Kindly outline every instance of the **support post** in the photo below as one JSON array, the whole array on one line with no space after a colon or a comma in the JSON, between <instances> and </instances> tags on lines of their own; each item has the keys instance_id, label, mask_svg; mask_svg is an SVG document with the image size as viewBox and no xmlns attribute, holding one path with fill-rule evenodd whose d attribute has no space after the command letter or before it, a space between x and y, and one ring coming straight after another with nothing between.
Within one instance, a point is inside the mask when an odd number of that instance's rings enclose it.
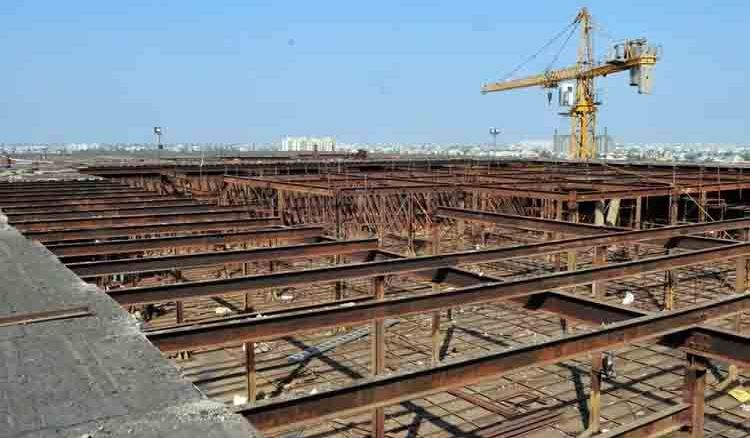
<instances>
[{"instance_id":1,"label":"support post","mask_svg":"<svg viewBox=\"0 0 750 438\"><path fill-rule=\"evenodd\" d=\"M251 298L249 293L245 293L244 295L243 304L243 311L245 312L249 312L252 308ZM248 276L250 271L249 264L248 262L244 262L243 264L242 262L242 275L244 276Z\"/></svg>"},{"instance_id":2,"label":"support post","mask_svg":"<svg viewBox=\"0 0 750 438\"><path fill-rule=\"evenodd\" d=\"M594 248L594 258L593 263L594 267L606 266L607 260L607 246L598 246ZM592 283L592 296L596 298L600 298L604 294L606 289L606 285L605 281L600 281Z\"/></svg>"},{"instance_id":3,"label":"support post","mask_svg":"<svg viewBox=\"0 0 750 438\"><path fill-rule=\"evenodd\" d=\"M341 209L341 194L337 191L334 198L335 220L335 236L337 240L342 239L343 235L342 236Z\"/></svg>"},{"instance_id":4,"label":"support post","mask_svg":"<svg viewBox=\"0 0 750 438\"><path fill-rule=\"evenodd\" d=\"M684 401L691 405L691 411L689 431L689 437L694 438L703 438L704 434L705 391L707 362L705 358L692 354L688 354L685 376Z\"/></svg>"},{"instance_id":5,"label":"support post","mask_svg":"<svg viewBox=\"0 0 750 438\"><path fill-rule=\"evenodd\" d=\"M475 222L471 225L472 231L472 238L473 242L476 242L478 236L482 229L482 224ZM479 192L472 192L471 197L472 195L472 209L476 211L476 210L480 210L479 199Z\"/></svg>"},{"instance_id":6,"label":"support post","mask_svg":"<svg viewBox=\"0 0 750 438\"><path fill-rule=\"evenodd\" d=\"M176 321L177 324L182 324L184 321L184 307L182 301L176 301L175 311ZM176 269L173 272L174 277L178 282L182 281L182 274L180 270Z\"/></svg>"},{"instance_id":7,"label":"support post","mask_svg":"<svg viewBox=\"0 0 750 438\"><path fill-rule=\"evenodd\" d=\"M440 345L441 341L440 330L441 315L439 311L432 312L431 330L432 348L432 364L433 366L437 365L440 361Z\"/></svg>"},{"instance_id":8,"label":"support post","mask_svg":"<svg viewBox=\"0 0 750 438\"><path fill-rule=\"evenodd\" d=\"M463 239L465 232L465 220L459 219L457 222L457 231L459 240ZM457 195L459 196L458 203L458 208L465 208L465 199L466 193L462 191Z\"/></svg>"},{"instance_id":9,"label":"support post","mask_svg":"<svg viewBox=\"0 0 750 438\"><path fill-rule=\"evenodd\" d=\"M248 403L252 403L256 402L257 388L255 357L255 342L244 342L246 377L246 383L247 399Z\"/></svg>"},{"instance_id":10,"label":"support post","mask_svg":"<svg viewBox=\"0 0 750 438\"><path fill-rule=\"evenodd\" d=\"M573 223L579 223L579 218L578 203L574 201L568 201L569 215L569 221ZM577 264L577 254L575 250L569 250L568 253L568 264L567 271L575 271Z\"/></svg>"},{"instance_id":11,"label":"support post","mask_svg":"<svg viewBox=\"0 0 750 438\"><path fill-rule=\"evenodd\" d=\"M335 236L337 240L341 240L343 237L341 219L341 194L337 191L334 199L335 205ZM338 301L344 299L344 285L343 281L337 281L335 284L335 300ZM341 255L335 255L335 264L337 265L341 264Z\"/></svg>"},{"instance_id":12,"label":"support post","mask_svg":"<svg viewBox=\"0 0 750 438\"><path fill-rule=\"evenodd\" d=\"M441 339L440 332L441 314L439 310L432 313L431 329L432 349L432 362L433 366L437 365L440 359L439 355ZM432 255L440 255L440 228L436 218L434 217L432 224ZM439 293L440 289L440 285L437 283L432 283L432 289L433 293Z\"/></svg>"},{"instance_id":13,"label":"support post","mask_svg":"<svg viewBox=\"0 0 750 438\"><path fill-rule=\"evenodd\" d=\"M595 211L594 224L597 225L602 226L606 225L605 215L606 205L604 200L597 200L595 203Z\"/></svg>"},{"instance_id":14,"label":"support post","mask_svg":"<svg viewBox=\"0 0 750 438\"><path fill-rule=\"evenodd\" d=\"M637 197L635 201L635 211L634 222L633 229L637 230L641 229L642 211L642 197ZM636 243L633 248L634 248L634 259L638 260L640 256L640 246Z\"/></svg>"},{"instance_id":15,"label":"support post","mask_svg":"<svg viewBox=\"0 0 750 438\"><path fill-rule=\"evenodd\" d=\"M280 190L278 192L277 190L278 200L277 209L278 207L277 215L281 220L282 225L286 224L285 218L284 220L285 215L286 203L285 196L285 192L281 190Z\"/></svg>"},{"instance_id":16,"label":"support post","mask_svg":"<svg viewBox=\"0 0 750 438\"><path fill-rule=\"evenodd\" d=\"M673 270L665 271L664 301L664 310L668 311L673 310L674 306L674 279L675 275Z\"/></svg>"},{"instance_id":17,"label":"support post","mask_svg":"<svg viewBox=\"0 0 750 438\"><path fill-rule=\"evenodd\" d=\"M742 294L746 293L748 276L748 257L738 257L736 260L736 277L735 292L738 294ZM728 376L725 382L730 383L736 381L739 375L739 373L737 365L731 364L729 368ZM734 331L741 333L742 329L741 325L742 317L742 313L737 313L734 317Z\"/></svg>"},{"instance_id":18,"label":"support post","mask_svg":"<svg viewBox=\"0 0 750 438\"><path fill-rule=\"evenodd\" d=\"M678 210L679 204L679 193L674 193L670 195L669 200L670 207L669 214L669 225L676 225L678 222L679 208Z\"/></svg>"},{"instance_id":19,"label":"support post","mask_svg":"<svg viewBox=\"0 0 750 438\"><path fill-rule=\"evenodd\" d=\"M184 321L184 311L183 302L181 301L177 301L176 304L176 323L181 325Z\"/></svg>"},{"instance_id":20,"label":"support post","mask_svg":"<svg viewBox=\"0 0 750 438\"><path fill-rule=\"evenodd\" d=\"M415 241L414 210L414 194L408 192L407 197L407 218L408 230L407 229L408 236L408 250L410 255L413 256L416 254L415 247Z\"/></svg>"},{"instance_id":21,"label":"support post","mask_svg":"<svg viewBox=\"0 0 750 438\"><path fill-rule=\"evenodd\" d=\"M562 200L554 201L555 215L555 219L562 222L563 214L563 209ZM562 263L560 252L553 255L554 269L556 272L560 272L562 269L561 263ZM563 237L559 232L553 235L553 239L559 240Z\"/></svg>"},{"instance_id":22,"label":"support post","mask_svg":"<svg viewBox=\"0 0 750 438\"><path fill-rule=\"evenodd\" d=\"M385 320L379 320L373 323L372 332L372 374L375 376L382 374L385 370ZM385 434L385 428L384 424L385 418L384 407L373 409L373 436L376 438L383 438ZM382 301L385 296L384 283L385 279L383 276L373 277L372 284L374 297L376 301Z\"/></svg>"},{"instance_id":23,"label":"support post","mask_svg":"<svg viewBox=\"0 0 750 438\"><path fill-rule=\"evenodd\" d=\"M591 382L589 408L589 419L588 432L593 435L600 431L601 403L601 394L602 372L603 354L600 352L592 353L591 373L590 376Z\"/></svg>"}]
</instances>

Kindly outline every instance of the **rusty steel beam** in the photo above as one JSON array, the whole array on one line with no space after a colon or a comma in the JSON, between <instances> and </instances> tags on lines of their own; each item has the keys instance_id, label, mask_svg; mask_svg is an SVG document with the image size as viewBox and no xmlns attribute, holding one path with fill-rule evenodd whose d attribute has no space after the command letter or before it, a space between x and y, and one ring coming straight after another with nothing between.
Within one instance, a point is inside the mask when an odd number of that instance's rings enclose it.
<instances>
[{"instance_id":1,"label":"rusty steel beam","mask_svg":"<svg viewBox=\"0 0 750 438\"><path fill-rule=\"evenodd\" d=\"M427 256L404 259L379 261L330 267L208 281L192 282L150 287L119 289L110 293L114 299L124 305L155 303L192 298L217 296L278 287L290 287L319 282L328 282L346 279L365 278L383 275L405 274L418 271L433 270L466 264L471 264L497 260L495 253L512 249L497 250L457 253L434 256ZM622 263L586 270L553 274L539 278L551 288L575 286L601 280L612 279L715 261L750 254L749 243L740 243L716 248ZM504 285L515 284L517 282L509 282Z\"/></svg>"},{"instance_id":2,"label":"rusty steel beam","mask_svg":"<svg viewBox=\"0 0 750 438\"><path fill-rule=\"evenodd\" d=\"M51 192L55 194L61 193L63 194L68 193L72 194L79 193L87 193L99 191L109 191L132 190L138 189L127 184L109 183L100 183L84 185L84 184L77 185L61 186L39 185L35 183L30 185L22 185L12 183L8 185L0 185L0 193L5 194L16 195L20 193L44 193Z\"/></svg>"},{"instance_id":3,"label":"rusty steel beam","mask_svg":"<svg viewBox=\"0 0 750 438\"><path fill-rule=\"evenodd\" d=\"M48 210L41 212L24 213L10 212L3 212L12 224L12 222L30 221L95 218L108 217L140 216L145 215L186 213L187 214L212 210L217 209L216 205L208 204L204 204L191 201L182 205L154 207L126 208L116 208L102 209L91 211L64 211Z\"/></svg>"},{"instance_id":4,"label":"rusty steel beam","mask_svg":"<svg viewBox=\"0 0 750 438\"><path fill-rule=\"evenodd\" d=\"M324 232L323 227L317 226L301 226L303 227L253 229L249 231L230 233L189 235L185 236L98 242L99 243L73 243L46 245L47 249L60 258L84 256L137 253L152 250L180 248L191 248L210 247L216 245L234 244L273 240L280 240L285 241L318 237Z\"/></svg>"},{"instance_id":5,"label":"rusty steel beam","mask_svg":"<svg viewBox=\"0 0 750 438\"><path fill-rule=\"evenodd\" d=\"M0 187L4 188L17 186L34 188L32 187L71 187L97 185L112 185L121 186L125 184L106 179L86 178L88 179L82 179L35 181L31 182L27 181L22 181L10 182L8 181L0 182Z\"/></svg>"},{"instance_id":6,"label":"rusty steel beam","mask_svg":"<svg viewBox=\"0 0 750 438\"><path fill-rule=\"evenodd\" d=\"M24 235L30 239L42 242L103 239L117 237L124 237L138 235L150 235L168 233L177 233L186 234L200 232L214 232L230 230L239 230L257 227L264 227L282 224L278 217L260 218L218 221L203 221L167 224L159 224L135 226L126 226L103 228L92 228L74 229L55 231L25 232Z\"/></svg>"},{"instance_id":7,"label":"rusty steel beam","mask_svg":"<svg viewBox=\"0 0 750 438\"><path fill-rule=\"evenodd\" d=\"M510 300L529 310L546 312L573 321L595 326L620 322L645 316L658 314L633 308L605 302L577 295L556 291L549 291ZM741 347L750 341L747 336L717 328L705 326L701 326L673 335L669 335L657 341L663 345L724 362L738 365L743 367L750 366L750 350Z\"/></svg>"},{"instance_id":8,"label":"rusty steel beam","mask_svg":"<svg viewBox=\"0 0 750 438\"><path fill-rule=\"evenodd\" d=\"M95 194L59 195L54 194L37 196L20 194L9 196L5 196L0 199L0 205L4 205L15 202L20 202L24 201L29 202L54 201L70 201L92 199L90 200L109 199L128 199L154 195L154 193L138 189L129 189L127 190L120 190L105 192L100 192Z\"/></svg>"},{"instance_id":9,"label":"rusty steel beam","mask_svg":"<svg viewBox=\"0 0 750 438\"><path fill-rule=\"evenodd\" d=\"M415 185L408 186L403 185L399 186L387 186L365 187L347 187L338 189L341 194L346 196L370 194L371 195L390 195L397 194L422 193L457 192L458 188L449 184Z\"/></svg>"},{"instance_id":10,"label":"rusty steel beam","mask_svg":"<svg viewBox=\"0 0 750 438\"><path fill-rule=\"evenodd\" d=\"M123 187L80 188L62 189L32 189L16 188L12 190L0 190L0 197L10 200L21 199L49 198L50 197L60 198L88 196L96 196L111 195L118 196L124 194L137 194L148 193L141 189L125 186Z\"/></svg>"},{"instance_id":11,"label":"rusty steel beam","mask_svg":"<svg viewBox=\"0 0 750 438\"><path fill-rule=\"evenodd\" d=\"M588 246L603 246L617 243L636 242L648 243L652 241L660 246L665 245L674 245L683 240L687 235L696 241L689 240L687 245L695 245L694 249L704 249L717 246L717 241L723 245L737 243L730 240L696 238L688 235L693 234L750 228L750 218L744 218L694 224L669 226L644 230L632 230L624 228L606 227L504 214L475 211L463 209L440 207L437 212L437 216L477 221L502 225L510 224L524 228L556 232L561 232L565 234L583 234L590 237L585 237L528 245L530 247L539 246L543 247L557 243L564 245L573 245L577 248ZM576 229L583 231L578 233L561 230L573 230ZM564 251L563 247L557 251Z\"/></svg>"},{"instance_id":12,"label":"rusty steel beam","mask_svg":"<svg viewBox=\"0 0 750 438\"><path fill-rule=\"evenodd\" d=\"M697 250L710 248L734 243L737 241L732 240L698 236L680 236L665 240L660 239L642 242L646 244L658 246L662 246L668 249L675 248L686 250Z\"/></svg>"},{"instance_id":13,"label":"rusty steel beam","mask_svg":"<svg viewBox=\"0 0 750 438\"><path fill-rule=\"evenodd\" d=\"M517 258L551 254L577 248L608 245L613 243L634 241L647 238L677 236L698 230L721 229L731 229L750 223L750 219L737 219L737 220L669 227L657 229L632 231L606 235L546 242L522 246L479 251L472 251L407 259L379 261L364 265L348 265L273 275L269 278L251 277L217 280L226 284L208 284L202 283L192 290L200 297L202 292L210 295L215 290L220 296L224 287L231 293L237 292L239 288L245 287L251 290L272 287L288 287L309 281L333 281L338 274L346 278L356 278L380 275L399 274L422 270L432 270L454 266L491 262ZM188 287L184 284L164 286L174 288L173 293L179 293L177 289ZM261 286L265 280L271 283L278 282L284 283L268 286ZM158 289L162 293L171 293L164 289ZM145 289L140 295L144 296L149 292Z\"/></svg>"},{"instance_id":14,"label":"rusty steel beam","mask_svg":"<svg viewBox=\"0 0 750 438\"><path fill-rule=\"evenodd\" d=\"M631 307L606 302L560 291L546 291L516 298L510 300L530 310L546 312L556 316L586 324L598 326L648 315L652 313ZM671 348L678 348L689 353L699 354L705 357L744 367L750 367L750 349L742 348L748 341L746 336L711 327L701 326L689 332L659 339L660 343ZM477 285L492 280L485 276L455 268L442 269L441 277L450 284L460 286ZM423 281L430 281L437 276L437 272L420 271L409 275ZM379 250L378 254L394 259L403 259L402 255Z\"/></svg>"},{"instance_id":15,"label":"rusty steel beam","mask_svg":"<svg viewBox=\"0 0 750 438\"><path fill-rule=\"evenodd\" d=\"M0 193L5 194L22 192L27 193L31 193L55 191L74 190L76 189L86 191L101 189L109 189L132 188L126 184L123 184L111 182L98 182L91 184L59 185L46 185L37 183L25 184L18 183L0 184Z\"/></svg>"},{"instance_id":16,"label":"rusty steel beam","mask_svg":"<svg viewBox=\"0 0 750 438\"><path fill-rule=\"evenodd\" d=\"M203 220L212 220L221 221L243 219L252 219L251 215L247 208L224 208L216 207L210 210L187 213L165 213L138 215L114 216L77 219L58 219L31 221L23 220L11 222L14 227L23 232L28 232L106 227L128 226L195 222Z\"/></svg>"},{"instance_id":17,"label":"rusty steel beam","mask_svg":"<svg viewBox=\"0 0 750 438\"><path fill-rule=\"evenodd\" d=\"M237 407L236 412L242 415L261 431L270 431L327 419L336 416L346 416L379 407L383 407L459 387L475 384L489 378L494 378L529 367L557 363L583 354L608 350L680 332L692 326L750 309L750 295L736 295L679 310L641 317L607 326L592 332L578 333L538 343L495 352L479 357L446 363L433 368L401 373L370 379L344 387L291 399L275 400ZM749 342L744 348L750 348Z\"/></svg>"},{"instance_id":18,"label":"rusty steel beam","mask_svg":"<svg viewBox=\"0 0 750 438\"><path fill-rule=\"evenodd\" d=\"M76 199L72 200L68 199L57 199L57 198L41 201L37 200L33 201L23 200L8 202L0 201L0 209L11 208L40 207L49 209L58 206L83 206L105 204L112 206L123 205L127 203L161 202L166 201L184 201L192 199L185 196L171 196L152 194L140 196L131 197L89 198Z\"/></svg>"},{"instance_id":19,"label":"rusty steel beam","mask_svg":"<svg viewBox=\"0 0 750 438\"><path fill-rule=\"evenodd\" d=\"M436 215L443 218L473 221L534 231L544 231L574 235L600 235L605 232L610 231L624 231L624 228L616 228L612 230L608 227L604 227L591 224L577 223L532 217L460 208L448 207L438 207Z\"/></svg>"},{"instance_id":20,"label":"rusty steel beam","mask_svg":"<svg viewBox=\"0 0 750 438\"><path fill-rule=\"evenodd\" d=\"M362 239L356 240L318 243L276 247L256 248L252 249L170 256L125 259L119 260L71 263L67 264L68 268L81 277L88 277L117 274L143 272L153 272L174 269L180 269L204 266L277 260L338 255L348 255L372 251L378 248L378 239Z\"/></svg>"},{"instance_id":21,"label":"rusty steel beam","mask_svg":"<svg viewBox=\"0 0 750 438\"><path fill-rule=\"evenodd\" d=\"M750 182L735 182L731 183L716 183L688 185L665 188L661 188L633 189L617 191L607 191L592 193L584 193L575 195L578 202L601 200L611 199L615 198L622 199L630 199L640 197L668 196L673 194L677 196L684 194L689 194L701 192L709 192L737 190L750 188Z\"/></svg>"},{"instance_id":22,"label":"rusty steel beam","mask_svg":"<svg viewBox=\"0 0 750 438\"><path fill-rule=\"evenodd\" d=\"M152 340L158 347L172 351L194 347L222 346L275 338L305 331L333 328L337 326L363 324L374 320L424 313L466 305L472 305L517 298L552 289L576 286L602 280L610 280L719 260L750 254L750 242L724 247L674 255L669 255L570 272L564 272L500 283L495 282L467 287L437 294L420 295L326 310L312 314L303 314L257 320L180 329L155 335ZM431 256L413 259L400 259L301 271L149 287L112 290L107 293L121 305L145 304L244 292L273 287L293 286L325 281L408 273L441 267ZM432 259L430 264L423 259Z\"/></svg>"},{"instance_id":23,"label":"rusty steel beam","mask_svg":"<svg viewBox=\"0 0 750 438\"><path fill-rule=\"evenodd\" d=\"M436 213L438 217L479 222L525 230L540 231L586 236L620 235L627 236L623 233L633 233L631 239L615 240L618 242L639 241L644 244L671 248L676 247L683 249L703 249L734 243L729 240L690 236L688 235L708 232L723 231L750 227L750 221L746 219L737 219L676 226L670 226L645 230L632 230L627 228L603 226L516 215L450 207L438 207ZM604 241L603 245L611 244ZM645 232L654 234L639 234Z\"/></svg>"},{"instance_id":24,"label":"rusty steel beam","mask_svg":"<svg viewBox=\"0 0 750 438\"><path fill-rule=\"evenodd\" d=\"M244 185L259 188L263 188L321 196L332 197L335 195L335 191L326 187L300 183L282 181L260 178L232 176L226 175L223 182L230 184Z\"/></svg>"},{"instance_id":25,"label":"rusty steel beam","mask_svg":"<svg viewBox=\"0 0 750 438\"><path fill-rule=\"evenodd\" d=\"M8 215L12 214L25 215L38 214L63 213L88 212L94 213L99 212L126 210L132 210L150 208L187 207L209 205L215 205L208 202L196 200L189 198L171 199L166 200L142 201L116 203L112 204L72 205L63 205L57 206L45 204L41 206L23 207L0 207L4 214Z\"/></svg>"},{"instance_id":26,"label":"rusty steel beam","mask_svg":"<svg viewBox=\"0 0 750 438\"><path fill-rule=\"evenodd\" d=\"M501 185L488 185L462 184L458 186L467 192L485 193L497 196L523 198L542 199L567 201L569 197L567 192L559 192L535 190L526 190L510 187L504 187Z\"/></svg>"},{"instance_id":27,"label":"rusty steel beam","mask_svg":"<svg viewBox=\"0 0 750 438\"><path fill-rule=\"evenodd\" d=\"M606 302L560 291L545 291L525 296L509 299L528 310L545 312L565 319L596 326L623 321L652 314L648 312L631 307ZM681 349L685 352L699 354L705 357L744 367L750 367L750 350L741 347L749 341L746 336L711 327L701 326L691 331L659 339L661 345ZM450 280L450 284L461 286L476 285L489 281L487 277L455 268L445 269L444 277ZM424 281L430 281L436 274L429 272L416 272L409 275ZM389 257L400 259L405 257L394 253L388 253Z\"/></svg>"},{"instance_id":28,"label":"rusty steel beam","mask_svg":"<svg viewBox=\"0 0 750 438\"><path fill-rule=\"evenodd\" d=\"M734 332L707 326L700 326L687 331L669 335L660 341L661 344L680 349L689 353L739 366L743 368L750 366L750 349L748 345L750 337Z\"/></svg>"}]
</instances>

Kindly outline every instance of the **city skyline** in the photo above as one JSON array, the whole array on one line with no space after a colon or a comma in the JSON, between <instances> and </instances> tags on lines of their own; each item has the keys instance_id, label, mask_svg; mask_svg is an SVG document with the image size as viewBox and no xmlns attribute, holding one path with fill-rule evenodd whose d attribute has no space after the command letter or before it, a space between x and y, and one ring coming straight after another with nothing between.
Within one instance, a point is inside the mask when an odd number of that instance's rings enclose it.
<instances>
[{"instance_id":1,"label":"city skyline","mask_svg":"<svg viewBox=\"0 0 750 438\"><path fill-rule=\"evenodd\" d=\"M79 0L67 2L9 0L0 5L0 20L8 37L2 42L6 64L0 75L5 110L0 118L0 142L148 142L154 125L165 126L166 136L175 142L272 142L286 135L331 135L357 143L486 143L490 126L502 129L497 142L512 143L529 138L550 138L554 128L565 134L570 124L546 103L544 90L521 90L509 94L481 96L479 86L504 76L571 21L581 2L558 1L552 9L478 2L473 4L384 2L365 7L344 2L306 3L220 2L210 5L195 1L109 3ZM614 39L645 36L665 50L656 70L653 96L640 96L627 86L627 77L620 75L598 81L605 102L598 122L615 137L629 142L692 142L742 143L749 136L741 109L750 96L743 83L749 62L738 55L730 37L743 33L742 17L748 16L750 5L725 0L707 5L670 1L617 3L594 1L588 3L597 24L597 54L601 56ZM574 39L554 65L559 68L574 61ZM549 56L520 71L519 75L532 73L546 66Z\"/></svg>"}]
</instances>

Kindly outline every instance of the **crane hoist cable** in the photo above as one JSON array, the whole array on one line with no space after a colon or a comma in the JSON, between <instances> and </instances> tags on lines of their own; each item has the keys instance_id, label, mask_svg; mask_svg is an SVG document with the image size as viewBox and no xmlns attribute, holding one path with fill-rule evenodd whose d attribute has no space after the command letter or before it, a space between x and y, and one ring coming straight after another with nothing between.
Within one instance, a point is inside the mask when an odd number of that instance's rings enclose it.
<instances>
[{"instance_id":1,"label":"crane hoist cable","mask_svg":"<svg viewBox=\"0 0 750 438\"><path fill-rule=\"evenodd\" d=\"M500 79L500 81L504 81L509 79L530 62L537 58L540 54L546 50L556 41L567 32L573 28L577 27L580 20L576 19L568 25L540 48L540 49L528 58L522 62L509 73L507 75Z\"/></svg>"},{"instance_id":2,"label":"crane hoist cable","mask_svg":"<svg viewBox=\"0 0 750 438\"><path fill-rule=\"evenodd\" d=\"M545 73L546 72L550 71L559 58L561 54L574 34L577 28L577 25L571 27L569 32L566 38L555 55L552 60L545 69ZM577 24L576 21L572 24Z\"/></svg>"}]
</instances>

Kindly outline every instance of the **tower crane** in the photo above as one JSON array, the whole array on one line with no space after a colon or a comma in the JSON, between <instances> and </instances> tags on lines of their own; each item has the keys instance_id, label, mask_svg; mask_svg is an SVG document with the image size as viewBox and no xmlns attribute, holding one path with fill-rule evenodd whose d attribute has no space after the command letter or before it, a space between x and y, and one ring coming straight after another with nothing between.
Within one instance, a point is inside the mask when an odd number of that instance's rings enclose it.
<instances>
[{"instance_id":1,"label":"tower crane","mask_svg":"<svg viewBox=\"0 0 750 438\"><path fill-rule=\"evenodd\" d=\"M568 151L569 158L587 160L595 157L597 149L596 142L596 117L597 107L600 103L595 96L594 78L625 71L630 71L630 85L638 87L639 94L650 94L652 83L652 70L659 57L657 48L650 45L645 38L627 40L613 45L605 61L594 60L592 37L592 21L588 9L584 7L579 12L570 26L574 28L580 26L580 38L577 56L577 63L573 66L556 70L549 69L543 73L522 78L485 84L481 89L482 94L539 86L548 89L559 88L559 104L570 109L561 115L570 116L572 125ZM547 95L551 101L551 89Z\"/></svg>"}]
</instances>

